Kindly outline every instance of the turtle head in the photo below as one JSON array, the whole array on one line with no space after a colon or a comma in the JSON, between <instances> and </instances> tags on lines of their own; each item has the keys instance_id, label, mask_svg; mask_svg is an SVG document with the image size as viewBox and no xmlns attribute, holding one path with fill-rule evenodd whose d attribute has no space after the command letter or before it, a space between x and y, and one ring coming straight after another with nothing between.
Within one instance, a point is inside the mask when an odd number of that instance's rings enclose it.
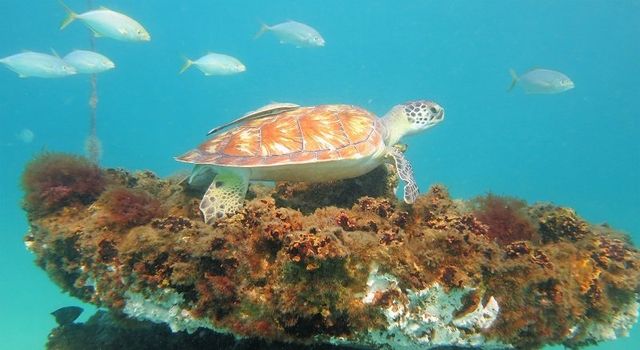
<instances>
[{"instance_id":1,"label":"turtle head","mask_svg":"<svg viewBox=\"0 0 640 350\"><path fill-rule=\"evenodd\" d=\"M385 116L383 120L387 130L387 144L392 145L398 142L404 136L420 132L436 125L444 119L444 110L441 106L434 102L425 100L417 100L408 102L394 106Z\"/></svg>"}]
</instances>

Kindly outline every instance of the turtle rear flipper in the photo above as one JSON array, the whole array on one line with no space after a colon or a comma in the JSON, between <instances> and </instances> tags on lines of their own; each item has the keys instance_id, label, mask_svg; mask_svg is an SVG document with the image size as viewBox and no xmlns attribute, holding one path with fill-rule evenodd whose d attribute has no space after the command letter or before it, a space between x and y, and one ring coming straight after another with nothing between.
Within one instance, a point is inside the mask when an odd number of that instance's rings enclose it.
<instances>
[{"instance_id":1,"label":"turtle rear flipper","mask_svg":"<svg viewBox=\"0 0 640 350\"><path fill-rule=\"evenodd\" d=\"M248 187L249 180L246 173L239 171L221 171L216 174L204 195L200 203L199 207L204 216L205 223L212 223L228 214L233 214L242 209L244 204L244 200Z\"/></svg>"}]
</instances>

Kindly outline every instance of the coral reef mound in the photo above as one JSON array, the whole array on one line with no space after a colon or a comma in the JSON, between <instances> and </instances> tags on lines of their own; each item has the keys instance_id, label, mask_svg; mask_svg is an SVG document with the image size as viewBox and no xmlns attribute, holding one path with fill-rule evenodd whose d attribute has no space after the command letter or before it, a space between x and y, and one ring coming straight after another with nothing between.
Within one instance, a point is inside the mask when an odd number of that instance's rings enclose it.
<instances>
[{"instance_id":1,"label":"coral reef mound","mask_svg":"<svg viewBox=\"0 0 640 350\"><path fill-rule=\"evenodd\" d=\"M436 348L532 349L555 343L575 348L626 335L638 318L638 292L640 284L640 254L627 237L605 225L590 225L571 209L545 204L528 205L521 201L491 195L468 201L451 199L444 186L435 185L412 206L399 203L391 193L395 180L383 166L370 175L330 184L302 184L252 185L244 210L210 225L204 224L198 210L200 194L187 188L177 179L162 179L149 172L131 173L117 169L98 169L103 188L77 200L55 201L56 210L27 205L31 228L25 239L37 262L61 288L79 299L110 310L113 314L167 325L174 332L194 333L205 329L242 338L299 344L327 344L377 349ZM43 196L39 186L30 186L26 201ZM63 179L69 188L85 179ZM83 176L80 170L68 174Z\"/></svg>"}]
</instances>

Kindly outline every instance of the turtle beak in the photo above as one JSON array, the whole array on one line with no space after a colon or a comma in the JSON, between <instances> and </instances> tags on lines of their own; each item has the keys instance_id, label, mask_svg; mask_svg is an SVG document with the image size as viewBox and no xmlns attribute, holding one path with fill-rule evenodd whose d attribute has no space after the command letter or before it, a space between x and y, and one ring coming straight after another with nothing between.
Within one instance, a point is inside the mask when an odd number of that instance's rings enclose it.
<instances>
[{"instance_id":1,"label":"turtle beak","mask_svg":"<svg viewBox=\"0 0 640 350\"><path fill-rule=\"evenodd\" d=\"M443 109L440 105L434 104L431 108L432 113L434 113L432 120L434 124L440 122L444 120L445 114L444 107Z\"/></svg>"}]
</instances>

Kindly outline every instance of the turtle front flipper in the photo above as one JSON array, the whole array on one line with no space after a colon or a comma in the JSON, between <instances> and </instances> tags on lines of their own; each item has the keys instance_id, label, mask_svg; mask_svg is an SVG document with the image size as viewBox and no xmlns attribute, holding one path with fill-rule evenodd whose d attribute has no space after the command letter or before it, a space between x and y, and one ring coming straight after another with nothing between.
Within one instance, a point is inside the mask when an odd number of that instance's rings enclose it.
<instances>
[{"instance_id":1,"label":"turtle front flipper","mask_svg":"<svg viewBox=\"0 0 640 350\"><path fill-rule=\"evenodd\" d=\"M223 217L228 214L232 214L242 209L249 182L247 174L242 172L230 171L224 171L217 172L202 199L199 207L204 216L205 223L210 224Z\"/></svg>"},{"instance_id":2,"label":"turtle front flipper","mask_svg":"<svg viewBox=\"0 0 640 350\"><path fill-rule=\"evenodd\" d=\"M412 166L408 160L404 156L403 152L399 148L395 147L389 147L389 155L394 159L396 171L401 180L405 182L404 190L404 194L403 198L406 203L410 204L414 203L417 198L419 194L419 190L416 182L414 176Z\"/></svg>"}]
</instances>

